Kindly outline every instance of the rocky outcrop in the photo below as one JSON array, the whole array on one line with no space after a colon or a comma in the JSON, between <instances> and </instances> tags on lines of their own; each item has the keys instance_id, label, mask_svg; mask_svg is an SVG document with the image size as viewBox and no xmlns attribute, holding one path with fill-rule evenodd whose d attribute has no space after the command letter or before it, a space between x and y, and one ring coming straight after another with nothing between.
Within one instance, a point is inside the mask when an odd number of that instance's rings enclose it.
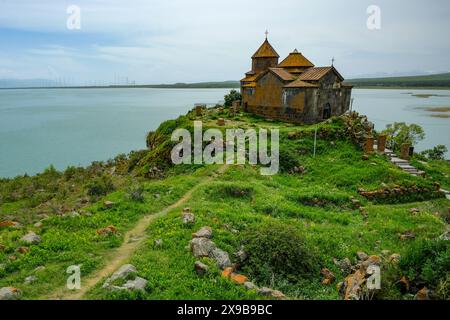
<instances>
[{"instance_id":1,"label":"rocky outcrop","mask_svg":"<svg viewBox=\"0 0 450 320\"><path fill-rule=\"evenodd\" d=\"M110 226L103 228L97 230L96 232L98 235L107 236L112 235L116 233L117 233L117 228L115 226L111 225Z\"/></svg>"},{"instance_id":2,"label":"rocky outcrop","mask_svg":"<svg viewBox=\"0 0 450 320\"><path fill-rule=\"evenodd\" d=\"M195 238L212 238L212 230L211 228L206 226L207 227L203 227L195 233L192 234L192 237Z\"/></svg>"},{"instance_id":3,"label":"rocky outcrop","mask_svg":"<svg viewBox=\"0 0 450 320\"><path fill-rule=\"evenodd\" d=\"M328 269L327 268L323 268L321 271L321 273L324 277L322 284L327 285L333 283L335 279L335 275Z\"/></svg>"},{"instance_id":4,"label":"rocky outcrop","mask_svg":"<svg viewBox=\"0 0 450 320\"><path fill-rule=\"evenodd\" d=\"M204 257L208 257L214 260L220 269L224 269L231 266L232 264L230 259L228 253L224 251L217 247L215 243L211 240L207 238L193 238L190 243L190 247L193 254L196 258Z\"/></svg>"},{"instance_id":5,"label":"rocky outcrop","mask_svg":"<svg viewBox=\"0 0 450 320\"><path fill-rule=\"evenodd\" d=\"M194 224L195 222L195 216L190 210L190 208L184 208L182 214L182 220L183 224Z\"/></svg>"},{"instance_id":6,"label":"rocky outcrop","mask_svg":"<svg viewBox=\"0 0 450 320\"><path fill-rule=\"evenodd\" d=\"M396 201L403 198L408 199L421 200L425 200L437 198L441 198L445 196L441 191L434 189L430 187L408 186L408 187L395 185L391 187L385 186L377 190L370 191L360 188L358 189L358 193L370 201L374 201L378 203L385 203L398 202Z\"/></svg>"},{"instance_id":7,"label":"rocky outcrop","mask_svg":"<svg viewBox=\"0 0 450 320\"><path fill-rule=\"evenodd\" d=\"M127 264L122 266L116 271L106 280L102 288L110 290L118 290L141 291L145 291L148 281L145 279L137 276L137 270L132 264Z\"/></svg>"},{"instance_id":8,"label":"rocky outcrop","mask_svg":"<svg viewBox=\"0 0 450 320\"><path fill-rule=\"evenodd\" d=\"M22 293L19 289L12 287L2 287L4 288L0 288L0 300L17 300L21 298L22 294Z\"/></svg>"},{"instance_id":9,"label":"rocky outcrop","mask_svg":"<svg viewBox=\"0 0 450 320\"><path fill-rule=\"evenodd\" d=\"M31 231L20 239L20 241L28 244L36 244L40 242L41 240L40 236L39 236L35 233Z\"/></svg>"},{"instance_id":10,"label":"rocky outcrop","mask_svg":"<svg viewBox=\"0 0 450 320\"><path fill-rule=\"evenodd\" d=\"M348 258L343 259L345 268L341 268L345 277L344 281L339 283L337 286L339 293L344 300L360 300L369 299L381 288L375 288L368 285L368 279L374 274L373 272L375 268L380 268L382 261L382 257L375 255L369 255L364 252L360 251L357 254L357 264L353 266ZM347 272L351 269L351 273ZM343 265L342 261L340 265Z\"/></svg>"},{"instance_id":11,"label":"rocky outcrop","mask_svg":"<svg viewBox=\"0 0 450 320\"><path fill-rule=\"evenodd\" d=\"M242 285L248 290L256 290L258 294L273 299L284 299L286 298L282 292L268 288L258 288L254 283L250 282L247 276L234 272L237 265L233 265L227 252L220 249L216 245L210 238L212 237L212 229L209 227L202 227L201 229L192 235L193 237L189 244L190 249L195 257L198 258L207 257L214 260L218 268L222 269L221 276L230 280L237 284ZM196 261L193 268L198 275L203 275L209 271L208 266L200 261ZM242 263L247 257L247 255L242 247L235 255Z\"/></svg>"}]
</instances>

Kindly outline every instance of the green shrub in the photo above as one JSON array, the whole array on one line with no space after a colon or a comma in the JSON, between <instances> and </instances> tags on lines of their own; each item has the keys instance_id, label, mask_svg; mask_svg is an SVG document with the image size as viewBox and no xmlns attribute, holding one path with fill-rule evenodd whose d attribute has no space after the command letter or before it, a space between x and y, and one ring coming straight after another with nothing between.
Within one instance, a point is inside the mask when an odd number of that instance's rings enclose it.
<instances>
[{"instance_id":1,"label":"green shrub","mask_svg":"<svg viewBox=\"0 0 450 320\"><path fill-rule=\"evenodd\" d=\"M446 240L424 240L413 244L402 257L399 263L399 267L403 274L407 276L411 283L420 289L421 287L426 286L438 291L440 298L447 298L450 293L450 283L448 280L450 268L450 243Z\"/></svg>"},{"instance_id":2,"label":"green shrub","mask_svg":"<svg viewBox=\"0 0 450 320\"><path fill-rule=\"evenodd\" d=\"M132 201L139 202L144 202L144 194L143 196L144 191L142 187L138 186L131 189L128 193L129 197Z\"/></svg>"},{"instance_id":3,"label":"green shrub","mask_svg":"<svg viewBox=\"0 0 450 320\"><path fill-rule=\"evenodd\" d=\"M229 107L232 105L233 101L239 100L243 99L242 98L241 94L237 91L235 90L231 90L230 93L224 96L225 104L225 106Z\"/></svg>"},{"instance_id":4,"label":"green shrub","mask_svg":"<svg viewBox=\"0 0 450 320\"><path fill-rule=\"evenodd\" d=\"M115 188L112 180L111 177L105 175L95 179L87 185L87 194L90 196L102 196L107 194L115 190Z\"/></svg>"},{"instance_id":5,"label":"green shrub","mask_svg":"<svg viewBox=\"0 0 450 320\"><path fill-rule=\"evenodd\" d=\"M299 155L296 153L297 152L288 146L281 144L279 150L279 158L280 170L283 172L289 172L295 167L300 167L301 165L299 159Z\"/></svg>"},{"instance_id":6,"label":"green shrub","mask_svg":"<svg viewBox=\"0 0 450 320\"><path fill-rule=\"evenodd\" d=\"M248 187L242 187L234 185L229 184L229 185L220 186L218 194L221 194L229 197L238 198L248 198L252 196L254 191L252 188Z\"/></svg>"},{"instance_id":7,"label":"green shrub","mask_svg":"<svg viewBox=\"0 0 450 320\"><path fill-rule=\"evenodd\" d=\"M319 266L317 259L303 238L295 228L278 222L272 222L259 225L255 228L244 231L240 238L248 257L242 265L243 271L259 283L267 285L271 285L271 281L276 280L286 279L291 282L297 282L317 274Z\"/></svg>"},{"instance_id":8,"label":"green shrub","mask_svg":"<svg viewBox=\"0 0 450 320\"><path fill-rule=\"evenodd\" d=\"M447 147L444 145L438 145L433 148L434 149L429 149L422 152L419 154L431 160L445 160L445 155L448 151Z\"/></svg>"}]
</instances>

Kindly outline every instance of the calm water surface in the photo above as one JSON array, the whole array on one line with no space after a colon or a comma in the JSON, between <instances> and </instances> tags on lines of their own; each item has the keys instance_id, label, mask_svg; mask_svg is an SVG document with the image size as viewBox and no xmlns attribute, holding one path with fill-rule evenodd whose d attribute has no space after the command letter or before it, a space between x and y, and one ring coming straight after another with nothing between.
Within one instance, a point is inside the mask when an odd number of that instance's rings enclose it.
<instances>
[{"instance_id":1,"label":"calm water surface","mask_svg":"<svg viewBox=\"0 0 450 320\"><path fill-rule=\"evenodd\" d=\"M228 89L59 89L21 89L19 90L0 90L0 177L12 177L23 173L34 174L41 171L52 164L59 169L63 169L69 165L86 165L95 160L106 160L118 154L144 148L146 133L158 127L161 122L186 113L196 103L214 104L222 100ZM434 90L353 90L354 101L353 109L365 114L373 121L378 129L384 128L386 124L395 121L402 121L423 125L427 135L426 140L419 145L419 149L428 148L437 144L445 144L450 150L450 118L430 117L434 114L419 108L450 106L450 91ZM426 98L414 97L410 93L427 93L439 95Z\"/></svg>"}]
</instances>

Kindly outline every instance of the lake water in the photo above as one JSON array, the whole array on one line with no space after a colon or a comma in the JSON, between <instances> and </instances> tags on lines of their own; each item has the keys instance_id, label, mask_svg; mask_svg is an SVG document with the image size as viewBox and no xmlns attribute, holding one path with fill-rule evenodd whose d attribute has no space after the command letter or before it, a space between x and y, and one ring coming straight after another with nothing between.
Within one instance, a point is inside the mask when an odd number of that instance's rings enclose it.
<instances>
[{"instance_id":1,"label":"lake water","mask_svg":"<svg viewBox=\"0 0 450 320\"><path fill-rule=\"evenodd\" d=\"M41 171L52 164L60 170L70 165L86 165L95 160L106 160L120 153L145 148L145 137L147 132L156 128L164 120L175 118L191 109L195 103L214 104L222 100L229 89L129 89L34 89L0 90L0 177L12 177L23 173L34 174ZM378 129L384 128L386 124L395 121L420 124L424 127L427 136L425 141L418 146L419 150L439 144L445 144L450 150L450 118L436 117L431 116L446 113L432 113L419 108L430 107L450 107L450 91L438 90L365 90L359 89L353 91L354 102L353 109L365 114L373 121ZM414 97L411 93L437 95L426 98Z\"/></svg>"}]
</instances>

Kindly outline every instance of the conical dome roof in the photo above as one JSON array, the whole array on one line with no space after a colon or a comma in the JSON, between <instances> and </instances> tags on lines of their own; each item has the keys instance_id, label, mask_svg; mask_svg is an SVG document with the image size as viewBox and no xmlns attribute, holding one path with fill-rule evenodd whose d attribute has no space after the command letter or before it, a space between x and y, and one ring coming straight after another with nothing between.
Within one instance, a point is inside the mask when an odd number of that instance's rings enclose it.
<instances>
[{"instance_id":1,"label":"conical dome roof","mask_svg":"<svg viewBox=\"0 0 450 320\"><path fill-rule=\"evenodd\" d=\"M314 64L312 63L299 52L296 49L291 53L280 63L279 63L278 67L285 68L295 68L314 67Z\"/></svg>"},{"instance_id":2,"label":"conical dome roof","mask_svg":"<svg viewBox=\"0 0 450 320\"><path fill-rule=\"evenodd\" d=\"M266 39L264 42L255 53L252 57L253 58L279 58L279 56L278 54L266 38Z\"/></svg>"}]
</instances>

